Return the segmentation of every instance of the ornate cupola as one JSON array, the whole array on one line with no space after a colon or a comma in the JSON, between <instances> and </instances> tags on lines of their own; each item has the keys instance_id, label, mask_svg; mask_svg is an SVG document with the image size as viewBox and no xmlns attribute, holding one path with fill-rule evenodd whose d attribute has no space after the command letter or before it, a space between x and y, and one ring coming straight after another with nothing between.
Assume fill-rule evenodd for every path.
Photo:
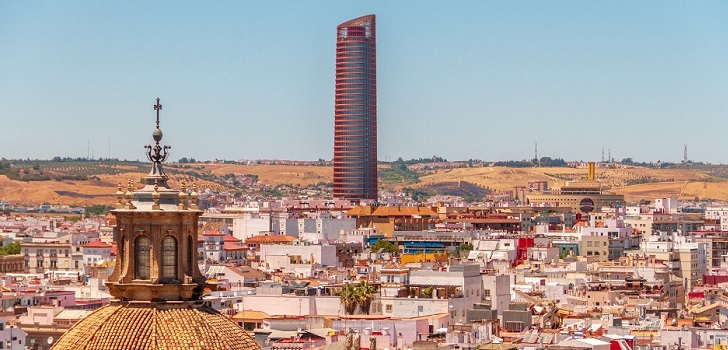
<instances>
[{"instance_id":1,"label":"ornate cupola","mask_svg":"<svg viewBox=\"0 0 728 350\"><path fill-rule=\"evenodd\" d=\"M157 113L157 126L153 133L154 146L145 146L153 168L144 180L144 187L138 190L130 180L125 187L119 184L116 207L112 212L116 219L115 236L118 248L115 270L106 283L114 299L75 324L54 343L51 349L100 350L134 349L239 350L260 350L260 347L247 332L228 317L202 302L201 295L206 283L196 263L198 217L202 214L196 205L196 185L192 186L190 194L183 181L180 191L169 188L162 164L167 158L168 146L160 146L162 132L159 126L159 113L162 108L158 98L154 108Z\"/></svg>"},{"instance_id":2,"label":"ornate cupola","mask_svg":"<svg viewBox=\"0 0 728 350\"><path fill-rule=\"evenodd\" d=\"M162 107L158 98L154 108L156 112L156 127L152 134L154 145L145 146L148 158L152 163L152 169L144 180L144 187L138 190L130 180L125 188L120 182L117 193L117 202L113 211L116 221L115 235L118 247L117 259L115 269L106 283L112 295L122 301L189 301L199 299L205 286L205 277L200 273L197 263L197 235L198 219L201 213L197 206L196 184L192 185L190 194L184 181L178 191L168 186L168 177L164 172L163 163L168 157L169 146L160 146L163 134L159 126L159 114Z\"/></svg>"}]
</instances>

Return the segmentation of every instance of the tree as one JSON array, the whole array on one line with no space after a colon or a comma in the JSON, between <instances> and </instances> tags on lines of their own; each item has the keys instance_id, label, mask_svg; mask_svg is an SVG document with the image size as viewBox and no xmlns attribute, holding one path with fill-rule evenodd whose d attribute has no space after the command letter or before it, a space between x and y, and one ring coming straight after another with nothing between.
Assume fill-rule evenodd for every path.
<instances>
[{"instance_id":1,"label":"tree","mask_svg":"<svg viewBox=\"0 0 728 350\"><path fill-rule=\"evenodd\" d=\"M87 207L85 207L85 213L89 215L106 215L113 207L109 205L106 205L97 204Z\"/></svg>"},{"instance_id":2,"label":"tree","mask_svg":"<svg viewBox=\"0 0 728 350\"><path fill-rule=\"evenodd\" d=\"M344 309L346 314L353 314L356 310L358 299L357 301L356 289L353 284L346 284L342 289L340 295L340 301Z\"/></svg>"},{"instance_id":3,"label":"tree","mask_svg":"<svg viewBox=\"0 0 728 350\"><path fill-rule=\"evenodd\" d=\"M0 248L0 255L13 255L20 254L21 248L21 246L19 242L13 242L1 247Z\"/></svg>"},{"instance_id":4,"label":"tree","mask_svg":"<svg viewBox=\"0 0 728 350\"><path fill-rule=\"evenodd\" d=\"M463 251L469 251L474 249L474 247L472 243L466 242L467 243L463 243L460 247L460 250Z\"/></svg>"},{"instance_id":5,"label":"tree","mask_svg":"<svg viewBox=\"0 0 728 350\"><path fill-rule=\"evenodd\" d=\"M361 281L357 286L355 290L356 297L357 303L360 307L364 313L369 314L370 307L371 303L375 296L375 288L367 283L366 281Z\"/></svg>"},{"instance_id":6,"label":"tree","mask_svg":"<svg viewBox=\"0 0 728 350\"><path fill-rule=\"evenodd\" d=\"M383 252L386 252L391 253L396 255L398 252L398 248L395 244L385 240L379 239L371 246L371 251L378 251L383 248Z\"/></svg>"},{"instance_id":7,"label":"tree","mask_svg":"<svg viewBox=\"0 0 728 350\"><path fill-rule=\"evenodd\" d=\"M2 158L0 161L0 170L3 169L9 169L11 166L11 162L5 158Z\"/></svg>"},{"instance_id":8,"label":"tree","mask_svg":"<svg viewBox=\"0 0 728 350\"><path fill-rule=\"evenodd\" d=\"M428 286L423 290L422 295L425 298L432 298L434 287L432 286Z\"/></svg>"}]
</instances>

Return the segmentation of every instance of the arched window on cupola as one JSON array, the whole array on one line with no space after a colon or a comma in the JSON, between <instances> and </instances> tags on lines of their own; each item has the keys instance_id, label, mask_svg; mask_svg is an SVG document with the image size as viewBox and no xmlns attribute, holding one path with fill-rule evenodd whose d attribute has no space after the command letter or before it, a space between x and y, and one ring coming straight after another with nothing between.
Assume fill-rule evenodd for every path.
<instances>
[{"instance_id":1,"label":"arched window on cupola","mask_svg":"<svg viewBox=\"0 0 728 350\"><path fill-rule=\"evenodd\" d=\"M161 278L163 279L172 280L177 279L177 243L175 239L171 236L165 236L162 241L162 263Z\"/></svg>"},{"instance_id":2,"label":"arched window on cupola","mask_svg":"<svg viewBox=\"0 0 728 350\"><path fill-rule=\"evenodd\" d=\"M197 260L196 253L195 255L193 249L197 245L192 243L194 243L191 235L188 235L188 241L187 246L188 250L187 255L187 264L186 269L187 273L191 276L193 275L192 270L193 272L193 264L196 264Z\"/></svg>"},{"instance_id":3,"label":"arched window on cupola","mask_svg":"<svg viewBox=\"0 0 728 350\"><path fill-rule=\"evenodd\" d=\"M150 239L146 236L139 236L135 241L135 279L144 280L150 280L150 257L151 243Z\"/></svg>"}]
</instances>

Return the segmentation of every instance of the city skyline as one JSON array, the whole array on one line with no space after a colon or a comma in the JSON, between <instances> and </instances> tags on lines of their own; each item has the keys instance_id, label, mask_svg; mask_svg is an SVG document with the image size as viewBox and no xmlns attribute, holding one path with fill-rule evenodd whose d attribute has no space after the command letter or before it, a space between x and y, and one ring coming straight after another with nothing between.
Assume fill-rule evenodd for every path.
<instances>
[{"instance_id":1,"label":"city skyline","mask_svg":"<svg viewBox=\"0 0 728 350\"><path fill-rule=\"evenodd\" d=\"M331 28L350 18L374 12L379 18L378 80L379 160L409 159L437 155L451 160L482 159L486 161L533 158L533 143L538 143L539 155L570 160L600 160L603 147L617 160L630 157L637 161L680 161L687 143L689 160L728 163L721 129L713 127L728 114L728 20L728 5L722 2L638 4L628 2L578 3L415 3L264 3L178 4L169 2L117 4L77 3L0 3L0 116L5 126L0 134L0 158L105 157L144 160L144 150L138 147L149 135L145 132L151 96L159 96L170 105L166 125L173 146L170 159L332 159L333 132L334 44Z\"/></svg>"}]
</instances>

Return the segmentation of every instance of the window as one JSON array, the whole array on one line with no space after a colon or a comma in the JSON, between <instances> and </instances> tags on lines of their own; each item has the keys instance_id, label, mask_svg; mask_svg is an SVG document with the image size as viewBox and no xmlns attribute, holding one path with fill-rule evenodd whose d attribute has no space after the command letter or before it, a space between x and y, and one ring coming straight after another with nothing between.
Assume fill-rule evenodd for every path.
<instances>
[{"instance_id":1,"label":"window","mask_svg":"<svg viewBox=\"0 0 728 350\"><path fill-rule=\"evenodd\" d=\"M145 236L141 236L136 239L135 246L136 251L135 256L135 266L136 268L135 279L146 280L150 279L150 239Z\"/></svg>"},{"instance_id":2,"label":"window","mask_svg":"<svg viewBox=\"0 0 728 350\"><path fill-rule=\"evenodd\" d=\"M177 279L177 263L176 265L177 257L177 247L176 240L170 236L166 236L162 241L162 271L161 278L168 279Z\"/></svg>"},{"instance_id":3,"label":"window","mask_svg":"<svg viewBox=\"0 0 728 350\"><path fill-rule=\"evenodd\" d=\"M191 235L188 235L188 243L187 248L188 246L187 257L187 261L188 263L186 269L188 272L193 271L193 256L194 256L192 248L193 246L193 241Z\"/></svg>"},{"instance_id":4,"label":"window","mask_svg":"<svg viewBox=\"0 0 728 350\"><path fill-rule=\"evenodd\" d=\"M391 313L392 311L392 304L386 304L386 311L387 313Z\"/></svg>"}]
</instances>

